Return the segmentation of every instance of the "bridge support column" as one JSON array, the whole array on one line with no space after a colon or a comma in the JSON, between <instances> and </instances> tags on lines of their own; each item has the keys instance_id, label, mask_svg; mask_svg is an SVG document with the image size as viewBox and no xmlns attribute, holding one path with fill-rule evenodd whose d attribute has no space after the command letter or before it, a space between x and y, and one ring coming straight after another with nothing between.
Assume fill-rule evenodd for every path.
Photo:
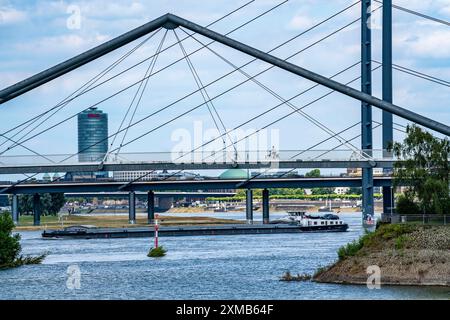
<instances>
[{"instance_id":1,"label":"bridge support column","mask_svg":"<svg viewBox=\"0 0 450 320\"><path fill-rule=\"evenodd\" d=\"M154 223L155 213L155 205L154 192L152 191L148 191L147 196L147 208L148 224L152 224Z\"/></svg>"},{"instance_id":2,"label":"bridge support column","mask_svg":"<svg viewBox=\"0 0 450 320\"><path fill-rule=\"evenodd\" d=\"M248 224L252 224L253 222L253 193L251 189L247 189L246 192L246 219Z\"/></svg>"},{"instance_id":3,"label":"bridge support column","mask_svg":"<svg viewBox=\"0 0 450 320\"><path fill-rule=\"evenodd\" d=\"M362 0L361 5L361 90L363 93L372 94L371 41L371 31L370 27L371 19L371 0ZM368 218L373 219L374 212L373 187L373 172L372 168L362 168L362 205L363 221L367 220ZM371 157L372 155L372 114L371 105L365 102L361 102L361 142L363 155Z\"/></svg>"},{"instance_id":4,"label":"bridge support column","mask_svg":"<svg viewBox=\"0 0 450 320\"><path fill-rule=\"evenodd\" d=\"M40 224L41 209L40 198L40 194L37 193L33 195L33 206L34 226L39 226Z\"/></svg>"},{"instance_id":5,"label":"bridge support column","mask_svg":"<svg viewBox=\"0 0 450 320\"><path fill-rule=\"evenodd\" d=\"M18 196L17 194L13 194L12 196L11 203L11 208L12 218L15 225L18 225L19 223L19 218L18 201Z\"/></svg>"},{"instance_id":6,"label":"bridge support column","mask_svg":"<svg viewBox=\"0 0 450 320\"><path fill-rule=\"evenodd\" d=\"M269 191L268 189L264 189L262 192L262 201L263 219L263 224L268 224L269 222Z\"/></svg>"},{"instance_id":7,"label":"bridge support column","mask_svg":"<svg viewBox=\"0 0 450 320\"><path fill-rule=\"evenodd\" d=\"M393 101L392 66L392 0L383 0L382 29L382 96L383 100L392 103ZM393 140L393 114L383 110L382 113L382 136L383 158L392 158L392 152L386 152ZM383 221L390 221L390 217L393 211L394 202L392 184L389 186L382 187L383 201ZM386 168L382 170L387 174L392 172L392 168Z\"/></svg>"},{"instance_id":8,"label":"bridge support column","mask_svg":"<svg viewBox=\"0 0 450 320\"><path fill-rule=\"evenodd\" d=\"M135 204L136 200L135 192L131 191L129 194L129 224L135 224L136 222L136 208Z\"/></svg>"}]
</instances>

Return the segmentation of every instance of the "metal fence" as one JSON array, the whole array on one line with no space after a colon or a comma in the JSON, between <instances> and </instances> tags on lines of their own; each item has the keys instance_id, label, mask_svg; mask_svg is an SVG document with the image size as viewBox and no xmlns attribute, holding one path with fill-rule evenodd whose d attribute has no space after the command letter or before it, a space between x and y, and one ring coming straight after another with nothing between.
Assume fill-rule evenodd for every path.
<instances>
[{"instance_id":1,"label":"metal fence","mask_svg":"<svg viewBox=\"0 0 450 320\"><path fill-rule=\"evenodd\" d=\"M450 223L450 215L445 214L443 215L432 214L412 215L397 215L395 214L391 216L391 222L394 223L413 223L426 224L445 225L449 223Z\"/></svg>"}]
</instances>

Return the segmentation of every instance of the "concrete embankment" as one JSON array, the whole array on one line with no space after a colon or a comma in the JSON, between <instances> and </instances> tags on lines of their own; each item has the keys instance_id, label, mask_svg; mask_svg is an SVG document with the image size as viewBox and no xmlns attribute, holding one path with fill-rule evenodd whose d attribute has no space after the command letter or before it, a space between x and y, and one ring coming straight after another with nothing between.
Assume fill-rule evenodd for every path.
<instances>
[{"instance_id":1,"label":"concrete embankment","mask_svg":"<svg viewBox=\"0 0 450 320\"><path fill-rule=\"evenodd\" d=\"M339 259L336 263L317 272L313 280L319 282L357 284L366 284L368 278L367 267L376 265L380 267L381 273L381 285L415 285L450 286L450 226L439 226L405 225L398 224L396 225L383 225L374 232L366 235L360 239L340 249L338 253Z\"/></svg>"}]
</instances>

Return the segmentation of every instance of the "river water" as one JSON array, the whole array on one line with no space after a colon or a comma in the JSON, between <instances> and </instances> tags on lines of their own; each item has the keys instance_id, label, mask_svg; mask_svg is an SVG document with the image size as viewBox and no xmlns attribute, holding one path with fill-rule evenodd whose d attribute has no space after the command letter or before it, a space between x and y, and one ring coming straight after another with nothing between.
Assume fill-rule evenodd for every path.
<instances>
[{"instance_id":1,"label":"river water","mask_svg":"<svg viewBox=\"0 0 450 320\"><path fill-rule=\"evenodd\" d=\"M369 289L364 285L338 285L307 282L284 282L277 280L287 269L292 273L313 273L316 268L329 264L337 258L336 252L339 247L353 240L363 233L360 214L350 213L340 215L350 226L349 232L342 233L289 234L179 237L162 237L160 243L169 250L165 258L151 259L145 256L152 245L152 238L75 240L56 240L42 239L39 232L21 232L23 254L49 253L42 265L33 265L0 271L0 299L449 299L449 289L437 288L401 287L381 286L381 289ZM74 281L73 276L67 276L69 267L80 271L80 281ZM216 216L243 219L244 213L224 213ZM273 214L273 219L281 215ZM255 219L261 218L256 214Z\"/></svg>"}]
</instances>

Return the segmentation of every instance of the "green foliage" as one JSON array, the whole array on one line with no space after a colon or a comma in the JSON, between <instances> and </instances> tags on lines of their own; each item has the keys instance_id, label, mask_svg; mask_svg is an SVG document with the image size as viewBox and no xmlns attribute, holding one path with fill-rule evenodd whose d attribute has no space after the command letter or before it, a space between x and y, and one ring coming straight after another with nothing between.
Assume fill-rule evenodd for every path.
<instances>
[{"instance_id":1,"label":"green foliage","mask_svg":"<svg viewBox=\"0 0 450 320\"><path fill-rule=\"evenodd\" d=\"M338 256L339 260L342 260L346 258L351 256L355 256L359 250L363 247L364 243L363 236L343 246L338 249Z\"/></svg>"},{"instance_id":2,"label":"green foliage","mask_svg":"<svg viewBox=\"0 0 450 320\"><path fill-rule=\"evenodd\" d=\"M377 236L378 236L385 240L393 239L398 238L398 237L409 233L413 231L413 226L404 224L389 224L382 227L376 232Z\"/></svg>"},{"instance_id":3,"label":"green foliage","mask_svg":"<svg viewBox=\"0 0 450 320\"><path fill-rule=\"evenodd\" d=\"M18 209L21 214L28 214L32 213L33 207L33 199L32 195L22 194L24 195L19 195L18 200L18 205L19 203Z\"/></svg>"},{"instance_id":4,"label":"green foliage","mask_svg":"<svg viewBox=\"0 0 450 320\"><path fill-rule=\"evenodd\" d=\"M53 215L57 215L58 213L64 205L66 201L65 196L64 198L64 193L50 193L50 204L47 210L48 214Z\"/></svg>"},{"instance_id":5,"label":"green foliage","mask_svg":"<svg viewBox=\"0 0 450 320\"><path fill-rule=\"evenodd\" d=\"M45 193L41 194L40 201L41 210L43 215L56 215L64 205L66 201L65 196L64 198L64 193ZM23 214L31 214L33 210L33 195L28 195L24 194L19 196L19 211Z\"/></svg>"},{"instance_id":6,"label":"green foliage","mask_svg":"<svg viewBox=\"0 0 450 320\"><path fill-rule=\"evenodd\" d=\"M310 200L317 200L326 198L328 195L328 193L324 194L311 194L313 195L300 194L270 194L270 199L296 199L303 200L301 199ZM245 200L245 195L241 195L237 191L237 195L232 197L209 197L205 199L208 201L241 201ZM361 195L355 194L329 194L329 198L336 199L361 199ZM376 193L374 195L375 198L380 199L382 198L382 194ZM261 196L254 196L255 200L261 198Z\"/></svg>"},{"instance_id":7,"label":"green foliage","mask_svg":"<svg viewBox=\"0 0 450 320\"><path fill-rule=\"evenodd\" d=\"M409 237L407 235L403 234L401 235L395 239L395 248L399 250L403 249L404 248L406 244L409 239Z\"/></svg>"},{"instance_id":8,"label":"green foliage","mask_svg":"<svg viewBox=\"0 0 450 320\"><path fill-rule=\"evenodd\" d=\"M310 171L305 174L305 177L320 177L321 172L320 171L319 169L314 169Z\"/></svg>"},{"instance_id":9,"label":"green foliage","mask_svg":"<svg viewBox=\"0 0 450 320\"><path fill-rule=\"evenodd\" d=\"M312 276L308 274L297 274L296 276L291 274L290 271L286 271L280 278L280 281L307 281L311 280Z\"/></svg>"},{"instance_id":10,"label":"green foliage","mask_svg":"<svg viewBox=\"0 0 450 320\"><path fill-rule=\"evenodd\" d=\"M334 197L334 188L312 188L311 190L313 195L333 195Z\"/></svg>"},{"instance_id":11,"label":"green foliage","mask_svg":"<svg viewBox=\"0 0 450 320\"><path fill-rule=\"evenodd\" d=\"M14 227L14 224L10 214L6 212L0 215L0 266L12 264L16 259L19 255L21 250L20 241L20 235L18 234L12 235L12 231Z\"/></svg>"},{"instance_id":12,"label":"green foliage","mask_svg":"<svg viewBox=\"0 0 450 320\"><path fill-rule=\"evenodd\" d=\"M269 188L269 193L271 196L276 195L297 195L301 196L305 195L304 189L300 188L271 188L270 190Z\"/></svg>"},{"instance_id":13,"label":"green foliage","mask_svg":"<svg viewBox=\"0 0 450 320\"><path fill-rule=\"evenodd\" d=\"M403 160L395 163L394 172L394 186L404 185L408 186L406 197L417 202L420 212L430 214L441 214L450 212L449 180L450 174L450 167L448 162L448 158L450 151L450 143L448 139L439 139L415 125L407 126L407 136L402 143L394 143L392 147L393 152L396 157Z\"/></svg>"},{"instance_id":14,"label":"green foliage","mask_svg":"<svg viewBox=\"0 0 450 320\"><path fill-rule=\"evenodd\" d=\"M361 195L362 193L362 188L360 187L351 187L347 190L346 194L353 195Z\"/></svg>"},{"instance_id":15,"label":"green foliage","mask_svg":"<svg viewBox=\"0 0 450 320\"><path fill-rule=\"evenodd\" d=\"M396 199L396 212L401 215L412 214L420 214L420 209L418 205L416 204L408 193L401 195Z\"/></svg>"},{"instance_id":16,"label":"green foliage","mask_svg":"<svg viewBox=\"0 0 450 320\"><path fill-rule=\"evenodd\" d=\"M407 234L412 232L415 228L413 226L400 224L382 224L373 232L368 232L359 238L343 246L338 249L338 255L339 261L349 257L357 255L363 248L378 246L382 243L384 243L389 240L394 239L394 244L397 249L403 248L409 239Z\"/></svg>"},{"instance_id":17,"label":"green foliage","mask_svg":"<svg viewBox=\"0 0 450 320\"><path fill-rule=\"evenodd\" d=\"M159 246L155 248L152 247L149 252L147 256L150 257L162 257L166 255L167 250L166 250L161 246Z\"/></svg>"},{"instance_id":18,"label":"green foliage","mask_svg":"<svg viewBox=\"0 0 450 320\"><path fill-rule=\"evenodd\" d=\"M20 239L20 235L18 234L12 235L12 231L14 227L14 224L10 215L7 211L6 213L0 214L0 269L4 269L9 268L20 266L26 264L38 264L42 262L46 255L45 254L35 257L28 257L20 255L21 250Z\"/></svg>"}]
</instances>

